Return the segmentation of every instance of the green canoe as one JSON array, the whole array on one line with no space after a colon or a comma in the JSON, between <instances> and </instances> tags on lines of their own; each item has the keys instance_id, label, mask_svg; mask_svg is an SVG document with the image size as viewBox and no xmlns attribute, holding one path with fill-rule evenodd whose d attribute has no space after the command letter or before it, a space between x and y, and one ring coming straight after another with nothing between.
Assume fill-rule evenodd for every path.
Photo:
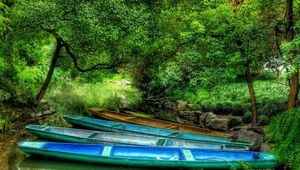
<instances>
[{"instance_id":1,"label":"green canoe","mask_svg":"<svg viewBox=\"0 0 300 170\"><path fill-rule=\"evenodd\" d=\"M109 132L98 131L78 129L72 128L67 128L47 126L33 125L29 125L25 127L27 131L35 136L51 140L61 141L65 142L88 143L111 143L129 145L154 146L178 147L197 148L217 149L234 150L249 150L249 147L240 145L234 146L236 145L224 144L216 142L206 142L193 140L189 140L168 138L158 137L159 136L140 135L131 133Z\"/></svg>"},{"instance_id":2,"label":"green canoe","mask_svg":"<svg viewBox=\"0 0 300 170\"><path fill-rule=\"evenodd\" d=\"M271 153L264 153L244 151L211 150L209 149L179 148L160 147L140 146L109 145L97 144L58 143L57 142L23 142L18 145L20 149L29 154L69 160L106 164L140 167L140 166L151 167L180 168L210 168L227 169L232 168L241 169L241 163L246 163L252 168L275 168L278 164L276 163L275 156Z\"/></svg>"}]
</instances>

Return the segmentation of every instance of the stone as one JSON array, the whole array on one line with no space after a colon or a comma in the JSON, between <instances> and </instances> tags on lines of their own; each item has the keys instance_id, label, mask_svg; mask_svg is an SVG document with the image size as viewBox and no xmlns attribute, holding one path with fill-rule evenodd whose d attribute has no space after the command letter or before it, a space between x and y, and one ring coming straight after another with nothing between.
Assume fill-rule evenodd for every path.
<instances>
[{"instance_id":1,"label":"stone","mask_svg":"<svg viewBox=\"0 0 300 170\"><path fill-rule=\"evenodd\" d=\"M178 111L178 115L181 116L192 116L193 114L189 111Z\"/></svg>"},{"instance_id":2,"label":"stone","mask_svg":"<svg viewBox=\"0 0 300 170\"><path fill-rule=\"evenodd\" d=\"M194 114L196 115L200 115L204 112L200 111L190 111Z\"/></svg>"},{"instance_id":3,"label":"stone","mask_svg":"<svg viewBox=\"0 0 300 170\"><path fill-rule=\"evenodd\" d=\"M260 147L264 141L264 136L262 134L256 133L256 132L245 129L239 129L241 130L236 131L234 137L238 140L240 140L248 142L252 142L255 144L249 149L254 150L259 150L260 148Z\"/></svg>"},{"instance_id":4,"label":"stone","mask_svg":"<svg viewBox=\"0 0 300 170\"><path fill-rule=\"evenodd\" d=\"M179 101L176 101L177 106L177 110L180 111L186 110L188 102L187 104L187 101L181 100L177 100Z\"/></svg>"},{"instance_id":5,"label":"stone","mask_svg":"<svg viewBox=\"0 0 300 170\"><path fill-rule=\"evenodd\" d=\"M128 87L132 84L128 81L126 80L117 80L119 81L115 81L115 83L121 86L126 87Z\"/></svg>"},{"instance_id":6,"label":"stone","mask_svg":"<svg viewBox=\"0 0 300 170\"><path fill-rule=\"evenodd\" d=\"M168 101L163 103L165 109L172 110L176 110L177 108L175 107L177 107L175 103Z\"/></svg>"},{"instance_id":7,"label":"stone","mask_svg":"<svg viewBox=\"0 0 300 170\"><path fill-rule=\"evenodd\" d=\"M209 122L216 118L217 117L214 113L210 112L204 112L206 113L202 113L199 118L200 123L199 121L201 127L206 127L207 122Z\"/></svg>"},{"instance_id":8,"label":"stone","mask_svg":"<svg viewBox=\"0 0 300 170\"><path fill-rule=\"evenodd\" d=\"M216 118L214 119L213 119L209 121L206 122L206 127L211 128L209 129L220 130L225 131L229 129L229 124L230 120L226 118Z\"/></svg>"}]
</instances>

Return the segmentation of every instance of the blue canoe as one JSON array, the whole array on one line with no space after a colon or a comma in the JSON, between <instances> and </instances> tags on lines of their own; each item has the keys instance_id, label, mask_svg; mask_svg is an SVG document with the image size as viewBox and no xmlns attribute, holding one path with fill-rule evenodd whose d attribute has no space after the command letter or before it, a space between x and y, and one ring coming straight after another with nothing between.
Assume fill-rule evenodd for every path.
<instances>
[{"instance_id":1,"label":"blue canoe","mask_svg":"<svg viewBox=\"0 0 300 170\"><path fill-rule=\"evenodd\" d=\"M140 146L105 145L101 144L82 144L66 143L44 142L23 142L19 144L19 148L25 152L34 155L38 155L55 158L105 164L109 164L125 166L136 166L157 167L180 168L220 168L224 169L235 168L241 168L241 162L245 163L254 168L272 168L277 166L274 154L268 153L251 152L241 151L231 151L217 150L199 149L177 148L158 147Z\"/></svg>"},{"instance_id":2,"label":"blue canoe","mask_svg":"<svg viewBox=\"0 0 300 170\"><path fill-rule=\"evenodd\" d=\"M140 135L131 133L115 132L108 132L87 130L70 128L55 127L49 126L29 125L25 127L27 131L35 136L51 140L61 141L65 142L88 143L107 143L116 144L131 145L154 146L179 147L196 148L216 149L235 150L249 150L248 146L232 146L229 144L225 144L212 142L208 142L192 140L188 140L167 138L156 136Z\"/></svg>"},{"instance_id":3,"label":"blue canoe","mask_svg":"<svg viewBox=\"0 0 300 170\"><path fill-rule=\"evenodd\" d=\"M239 145L245 146L249 146L253 145L253 143L241 141L237 141L233 139L229 138L225 138L205 135L189 133L171 130L156 128L145 126L130 124L121 123L112 121L105 120L86 117L71 115L64 115L64 119L70 123L83 127L93 129L105 131L124 132L157 136L172 138L178 139L195 140L211 142L216 142L238 146Z\"/></svg>"}]
</instances>

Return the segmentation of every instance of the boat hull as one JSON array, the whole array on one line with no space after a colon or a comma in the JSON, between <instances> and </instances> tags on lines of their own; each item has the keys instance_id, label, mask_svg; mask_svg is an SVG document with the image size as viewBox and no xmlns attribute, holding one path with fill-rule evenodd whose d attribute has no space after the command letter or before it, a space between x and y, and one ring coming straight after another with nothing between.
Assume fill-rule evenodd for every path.
<instances>
[{"instance_id":1,"label":"boat hull","mask_svg":"<svg viewBox=\"0 0 300 170\"><path fill-rule=\"evenodd\" d=\"M236 141L232 139L228 138L224 138L204 135L188 133L170 130L163 129L144 126L138 125L128 124L111 121L104 120L91 118L72 115L64 115L64 119L70 123L71 123L75 125L87 128L92 129L104 131L123 132L139 134L155 136L166 137L175 139L179 139L194 140L210 142L215 142L233 145L238 146L251 146L253 143L241 141Z\"/></svg>"},{"instance_id":2,"label":"boat hull","mask_svg":"<svg viewBox=\"0 0 300 170\"><path fill-rule=\"evenodd\" d=\"M215 142L205 142L193 140L188 140L167 138L157 137L156 136L140 135L130 133L108 132L87 130L70 128L53 127L49 126L31 125L26 126L26 130L30 133L38 137L53 140L66 142L87 143L108 143L130 145L155 146L177 147L198 148L218 149L233 150L249 150L249 147L245 146L236 146L228 144L224 144Z\"/></svg>"},{"instance_id":3,"label":"boat hull","mask_svg":"<svg viewBox=\"0 0 300 170\"><path fill-rule=\"evenodd\" d=\"M253 168L273 168L277 166L274 155L269 153L246 152L209 150L201 149L171 148L154 147L132 146L110 145L99 145L77 144L46 142L24 142L19 144L19 148L25 152L34 155L39 155L48 157L78 161L107 164L126 166L149 167L185 168L215 168L224 169L235 168L240 169L241 167L240 162L244 162Z\"/></svg>"},{"instance_id":4,"label":"boat hull","mask_svg":"<svg viewBox=\"0 0 300 170\"><path fill-rule=\"evenodd\" d=\"M136 116L124 113L123 113L112 111L101 109L93 108L89 108L89 111L93 114L101 118L103 118L109 120L121 122L141 125L153 127L179 131L191 133L208 135L212 136L225 137L232 137L232 134L225 133L206 129L201 128L188 125L181 124L169 121L162 120L153 118L141 117Z\"/></svg>"}]
</instances>

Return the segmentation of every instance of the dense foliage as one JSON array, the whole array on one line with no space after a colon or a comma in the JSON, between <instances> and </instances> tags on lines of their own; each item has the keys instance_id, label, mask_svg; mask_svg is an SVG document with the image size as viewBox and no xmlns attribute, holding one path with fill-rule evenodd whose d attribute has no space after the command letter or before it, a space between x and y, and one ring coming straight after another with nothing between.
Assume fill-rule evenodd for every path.
<instances>
[{"instance_id":1,"label":"dense foliage","mask_svg":"<svg viewBox=\"0 0 300 170\"><path fill-rule=\"evenodd\" d=\"M268 137L270 142L274 143L273 150L277 152L281 162L287 164L288 167L292 169L299 169L300 167L300 138L299 134L300 124L300 108L296 108L296 109L281 113L272 120L271 124L268 128L268 132L269 136Z\"/></svg>"},{"instance_id":2,"label":"dense foliage","mask_svg":"<svg viewBox=\"0 0 300 170\"><path fill-rule=\"evenodd\" d=\"M212 111L218 114L231 114L242 116L244 122L257 122L261 125L268 124L274 115L287 109L288 103L293 107L296 102L290 99L298 97L298 75L300 39L299 33L300 27L300 1L251 0L214 0L208 1L186 0L100 0L81 1L77 0L6 0L0 2L0 105L10 108L23 107L42 107L46 105L53 107L60 113L84 113L88 107L101 107L116 110L122 107L138 108L143 106L143 98L166 98L170 100L186 100L192 110L200 109L206 111ZM300 166L290 160L298 160L296 135L298 126L291 118L298 110L283 112L271 122L271 138L278 148L278 152L282 154L291 148L295 150L286 158L281 157L283 162L294 168ZM0 127L5 130L11 123L10 116L13 111L9 111L0 117ZM296 129L284 136L287 128ZM288 127L280 128L282 121Z\"/></svg>"}]
</instances>

